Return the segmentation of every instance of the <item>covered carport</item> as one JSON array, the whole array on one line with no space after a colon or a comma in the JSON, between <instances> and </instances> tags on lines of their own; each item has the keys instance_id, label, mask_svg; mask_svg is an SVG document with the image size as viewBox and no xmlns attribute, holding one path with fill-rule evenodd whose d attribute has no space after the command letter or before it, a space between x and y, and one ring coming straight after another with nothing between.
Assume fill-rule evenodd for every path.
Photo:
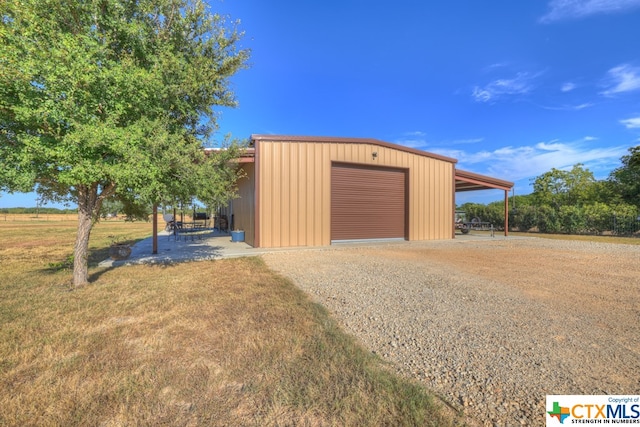
<instances>
[{"instance_id":1,"label":"covered carport","mask_svg":"<svg viewBox=\"0 0 640 427\"><path fill-rule=\"evenodd\" d=\"M504 235L508 236L508 193L513 187L515 183L507 181L471 172L455 169L455 192L477 191L481 190L498 189L504 191ZM455 197L454 199L454 209L455 207Z\"/></svg>"}]
</instances>

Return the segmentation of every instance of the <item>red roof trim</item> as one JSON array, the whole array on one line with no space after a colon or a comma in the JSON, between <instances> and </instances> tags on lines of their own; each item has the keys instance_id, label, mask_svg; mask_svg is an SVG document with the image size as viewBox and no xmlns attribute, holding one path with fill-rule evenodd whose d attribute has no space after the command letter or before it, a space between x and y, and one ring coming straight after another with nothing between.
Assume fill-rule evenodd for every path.
<instances>
[{"instance_id":1,"label":"red roof trim","mask_svg":"<svg viewBox=\"0 0 640 427\"><path fill-rule=\"evenodd\" d=\"M456 187L456 191L466 191L488 189L493 189L510 190L514 185L514 183L507 181L475 173L456 169L455 171Z\"/></svg>"}]
</instances>

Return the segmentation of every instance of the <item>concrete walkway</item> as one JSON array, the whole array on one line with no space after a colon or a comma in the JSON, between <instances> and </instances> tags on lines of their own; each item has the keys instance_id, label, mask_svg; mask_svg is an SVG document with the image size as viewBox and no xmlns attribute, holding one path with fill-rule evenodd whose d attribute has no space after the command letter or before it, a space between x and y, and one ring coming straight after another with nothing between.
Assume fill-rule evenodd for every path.
<instances>
[{"instance_id":1,"label":"concrete walkway","mask_svg":"<svg viewBox=\"0 0 640 427\"><path fill-rule=\"evenodd\" d=\"M104 267L118 266L123 265L165 263L206 260L258 255L264 252L250 246L243 242L232 242L230 234L215 231L207 235L183 238L177 241L171 233L164 231L158 233L158 254L152 254L153 244L152 237L147 238L135 244L132 248L132 253L128 259L119 261L108 259L98 265Z\"/></svg>"},{"instance_id":2,"label":"concrete walkway","mask_svg":"<svg viewBox=\"0 0 640 427\"><path fill-rule=\"evenodd\" d=\"M417 241L413 242L403 241L378 241L372 240L337 243L330 246L316 247L262 248L255 248L243 242L232 242L229 234L216 231L204 236L195 236L185 239L175 240L173 235L165 231L160 231L158 235L158 254L152 255L152 237L147 238L135 244L132 248L132 253L128 259L119 261L108 259L101 262L98 266L105 267L139 264L161 264L205 260L210 260L250 256L258 256L266 253L308 250L329 250L359 246L400 245L416 245L433 244L439 242L450 242L450 240L438 241ZM505 239L504 235L496 234L494 238L484 234L456 234L455 242L467 242L477 240L498 240ZM506 239L518 239L518 237L506 237Z\"/></svg>"}]
</instances>

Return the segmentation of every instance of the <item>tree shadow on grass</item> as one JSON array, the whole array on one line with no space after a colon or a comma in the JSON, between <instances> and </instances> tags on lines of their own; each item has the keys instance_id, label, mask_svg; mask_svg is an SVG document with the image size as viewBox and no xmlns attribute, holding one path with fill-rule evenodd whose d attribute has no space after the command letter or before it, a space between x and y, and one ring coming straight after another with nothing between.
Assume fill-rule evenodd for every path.
<instances>
[{"instance_id":1,"label":"tree shadow on grass","mask_svg":"<svg viewBox=\"0 0 640 427\"><path fill-rule=\"evenodd\" d=\"M41 272L47 274L72 273L73 269L74 257L73 251L57 261L53 261L48 263L47 267L40 269ZM110 246L103 246L105 247L94 248L89 250L88 265L89 270L99 267L99 263L109 258L110 256ZM115 267L104 267L100 271L90 274L88 279L90 283L96 281L101 275L114 268ZM132 246L145 239L143 237L138 239L133 239L126 242Z\"/></svg>"},{"instance_id":2,"label":"tree shadow on grass","mask_svg":"<svg viewBox=\"0 0 640 427\"><path fill-rule=\"evenodd\" d=\"M39 270L45 273L52 274L63 272L68 272L72 271L73 267L74 258L73 254L69 254L63 258L58 261L49 262L46 268Z\"/></svg>"},{"instance_id":3,"label":"tree shadow on grass","mask_svg":"<svg viewBox=\"0 0 640 427\"><path fill-rule=\"evenodd\" d=\"M135 247L141 242L150 238L142 238L134 240L127 241L133 248L131 256L125 260L113 261L110 265L100 264L104 261L110 259L109 246L90 249L88 261L89 272L88 283L94 283L99 280L102 275L120 266L138 264L157 264L167 265L204 260L220 259L223 255L225 248L221 245L212 245L200 240L183 241L173 242L170 246L163 242L159 242L159 253L152 255L146 251L150 250L149 246ZM49 263L48 267L39 270L46 274L73 274L73 254L69 254L58 261Z\"/></svg>"}]
</instances>

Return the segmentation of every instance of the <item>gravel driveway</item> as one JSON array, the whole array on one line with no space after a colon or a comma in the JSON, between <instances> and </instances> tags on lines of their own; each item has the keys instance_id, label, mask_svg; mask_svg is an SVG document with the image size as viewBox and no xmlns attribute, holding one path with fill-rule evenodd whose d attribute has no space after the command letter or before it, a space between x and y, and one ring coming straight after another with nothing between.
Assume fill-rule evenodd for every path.
<instances>
[{"instance_id":1,"label":"gravel driveway","mask_svg":"<svg viewBox=\"0 0 640 427\"><path fill-rule=\"evenodd\" d=\"M270 253L262 256L270 267L288 277L331 311L348 332L356 336L368 348L394 364L401 373L416 379L464 412L470 425L541 426L545 424L545 395L550 394L640 394L640 246L526 238L471 238L447 241L417 242Z\"/></svg>"}]
</instances>

